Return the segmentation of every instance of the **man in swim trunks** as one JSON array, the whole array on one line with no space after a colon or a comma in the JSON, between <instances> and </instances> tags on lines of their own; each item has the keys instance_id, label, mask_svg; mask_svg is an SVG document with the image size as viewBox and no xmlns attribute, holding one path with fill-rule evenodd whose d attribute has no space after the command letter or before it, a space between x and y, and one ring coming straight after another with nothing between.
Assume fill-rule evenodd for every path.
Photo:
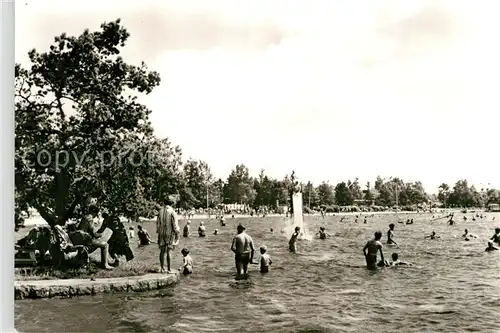
<instances>
[{"instance_id":1,"label":"man in swim trunks","mask_svg":"<svg viewBox=\"0 0 500 333\"><path fill-rule=\"evenodd\" d=\"M389 226L389 229L387 233L387 244L389 245L393 245L391 244L397 245L397 243L393 240L394 232L395 225L392 222Z\"/></svg>"},{"instance_id":2,"label":"man in swim trunks","mask_svg":"<svg viewBox=\"0 0 500 333\"><path fill-rule=\"evenodd\" d=\"M245 232L245 228L241 223L237 227L238 234L233 238L231 249L235 254L235 263L237 272L237 276L247 275L248 270L248 264L253 262L254 252L255 252L252 238Z\"/></svg>"},{"instance_id":3,"label":"man in swim trunks","mask_svg":"<svg viewBox=\"0 0 500 333\"><path fill-rule=\"evenodd\" d=\"M368 241L363 250L365 257L368 269L372 270L377 269L377 254L380 250L381 258L381 262L386 263L383 254L382 248L382 244L380 241L382 234L379 230L374 235L374 239Z\"/></svg>"}]
</instances>

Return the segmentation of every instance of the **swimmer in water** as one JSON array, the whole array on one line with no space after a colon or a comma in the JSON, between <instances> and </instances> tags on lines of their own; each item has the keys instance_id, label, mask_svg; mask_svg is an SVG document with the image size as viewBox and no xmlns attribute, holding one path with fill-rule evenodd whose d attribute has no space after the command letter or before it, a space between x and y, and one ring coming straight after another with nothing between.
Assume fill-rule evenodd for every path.
<instances>
[{"instance_id":1,"label":"swimmer in water","mask_svg":"<svg viewBox=\"0 0 500 333\"><path fill-rule=\"evenodd\" d=\"M315 234L319 236L319 239L326 239L326 238L331 236L330 234L325 231L325 227L320 227L319 233Z\"/></svg>"},{"instance_id":2,"label":"swimmer in water","mask_svg":"<svg viewBox=\"0 0 500 333\"><path fill-rule=\"evenodd\" d=\"M193 272L193 260L191 256L189 255L190 251L186 248L181 249L181 253L183 257L183 263L181 267L179 269L180 272L185 275L192 274Z\"/></svg>"},{"instance_id":3,"label":"swimmer in water","mask_svg":"<svg viewBox=\"0 0 500 333\"><path fill-rule=\"evenodd\" d=\"M413 224L414 223L413 218L411 219L405 223L408 225Z\"/></svg>"},{"instance_id":4,"label":"swimmer in water","mask_svg":"<svg viewBox=\"0 0 500 333\"><path fill-rule=\"evenodd\" d=\"M205 229L204 223L205 222L201 221L198 230L199 237L204 237L206 236L205 231L206 233L206 227Z\"/></svg>"},{"instance_id":5,"label":"swimmer in water","mask_svg":"<svg viewBox=\"0 0 500 333\"><path fill-rule=\"evenodd\" d=\"M237 276L246 275L248 271L248 264L253 263L254 251L254 246L252 238L245 232L245 228L241 223L237 227L237 235L233 239L231 249L235 254L235 264L237 272Z\"/></svg>"},{"instance_id":6,"label":"swimmer in water","mask_svg":"<svg viewBox=\"0 0 500 333\"><path fill-rule=\"evenodd\" d=\"M465 229L463 236L462 234L462 239L463 237L465 241L469 241L472 238L478 238L474 235L469 233L467 229Z\"/></svg>"},{"instance_id":7,"label":"swimmer in water","mask_svg":"<svg viewBox=\"0 0 500 333\"><path fill-rule=\"evenodd\" d=\"M493 246L493 242L492 241L488 241L488 247L484 250L487 252L498 250L499 249Z\"/></svg>"},{"instance_id":8,"label":"swimmer in water","mask_svg":"<svg viewBox=\"0 0 500 333\"><path fill-rule=\"evenodd\" d=\"M500 228L495 228L495 234L489 239L491 240L495 243L499 244L500 246Z\"/></svg>"},{"instance_id":9,"label":"swimmer in water","mask_svg":"<svg viewBox=\"0 0 500 333\"><path fill-rule=\"evenodd\" d=\"M392 222L389 226L389 229L387 233L387 244L389 245L393 245L391 244L397 245L397 243L393 240L394 232L394 228L395 226Z\"/></svg>"},{"instance_id":10,"label":"swimmer in water","mask_svg":"<svg viewBox=\"0 0 500 333\"><path fill-rule=\"evenodd\" d=\"M296 242L300 234L300 227L297 226L289 241L289 248L290 252L295 253L296 253Z\"/></svg>"},{"instance_id":11,"label":"swimmer in water","mask_svg":"<svg viewBox=\"0 0 500 333\"><path fill-rule=\"evenodd\" d=\"M186 224L183 229L183 237L190 237L190 227L191 221L188 220Z\"/></svg>"},{"instance_id":12,"label":"swimmer in water","mask_svg":"<svg viewBox=\"0 0 500 333\"><path fill-rule=\"evenodd\" d=\"M273 228L270 228L270 232L273 233L274 233L274 232Z\"/></svg>"},{"instance_id":13,"label":"swimmer in water","mask_svg":"<svg viewBox=\"0 0 500 333\"><path fill-rule=\"evenodd\" d=\"M380 250L381 262L385 264L385 260L383 254L382 248L382 244L380 241L382 237L382 232L378 231L374 233L374 239L368 241L363 249L363 251L368 269L373 270L377 269L377 254Z\"/></svg>"},{"instance_id":14,"label":"swimmer in water","mask_svg":"<svg viewBox=\"0 0 500 333\"><path fill-rule=\"evenodd\" d=\"M399 256L398 253L393 253L392 256L392 260L393 260L390 264L390 266L407 265L409 266L412 265L412 264L404 262L399 260Z\"/></svg>"},{"instance_id":15,"label":"swimmer in water","mask_svg":"<svg viewBox=\"0 0 500 333\"><path fill-rule=\"evenodd\" d=\"M441 237L439 236L437 236L435 231L432 231L431 235L426 236L424 237L425 239L428 238L433 239L437 239Z\"/></svg>"},{"instance_id":16,"label":"swimmer in water","mask_svg":"<svg viewBox=\"0 0 500 333\"><path fill-rule=\"evenodd\" d=\"M272 264L272 260L268 253L267 252L267 247L264 245L263 244L260 248L261 257L260 258L260 272L263 273L268 273L269 271L269 266L273 265Z\"/></svg>"}]
</instances>

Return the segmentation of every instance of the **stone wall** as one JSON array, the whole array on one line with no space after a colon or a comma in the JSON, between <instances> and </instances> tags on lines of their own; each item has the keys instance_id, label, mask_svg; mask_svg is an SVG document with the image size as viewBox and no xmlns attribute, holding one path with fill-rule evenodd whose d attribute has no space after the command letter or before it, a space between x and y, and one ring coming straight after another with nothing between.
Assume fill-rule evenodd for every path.
<instances>
[{"instance_id":1,"label":"stone wall","mask_svg":"<svg viewBox=\"0 0 500 333\"><path fill-rule=\"evenodd\" d=\"M88 295L93 295L101 293L120 292L137 292L161 289L179 282L179 273L162 274L158 273L140 276L136 276L115 278L107 278L91 280L87 279L38 280L15 281L14 285L15 299L39 298L68 297Z\"/></svg>"}]
</instances>

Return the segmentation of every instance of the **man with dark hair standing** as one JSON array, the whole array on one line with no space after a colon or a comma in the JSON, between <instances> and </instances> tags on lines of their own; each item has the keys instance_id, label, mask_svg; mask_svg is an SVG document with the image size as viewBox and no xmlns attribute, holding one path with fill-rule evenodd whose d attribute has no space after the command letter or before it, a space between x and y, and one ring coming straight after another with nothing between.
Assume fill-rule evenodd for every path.
<instances>
[{"instance_id":1,"label":"man with dark hair standing","mask_svg":"<svg viewBox=\"0 0 500 333\"><path fill-rule=\"evenodd\" d=\"M160 272L165 272L165 253L167 258L167 272L171 272L171 265L170 251L174 249L179 242L180 234L180 229L177 216L172 206L175 204L175 197L169 196L165 201L165 206L160 209L157 219L157 225L158 243L160 250L159 261L160 259Z\"/></svg>"},{"instance_id":2,"label":"man with dark hair standing","mask_svg":"<svg viewBox=\"0 0 500 333\"><path fill-rule=\"evenodd\" d=\"M374 233L374 239L368 241L363 250L364 255L366 260L367 268L371 270L377 270L377 253L380 252L381 256L381 263L386 263L383 254L382 248L382 244L380 241L382 237L382 232L378 231Z\"/></svg>"},{"instance_id":3,"label":"man with dark hair standing","mask_svg":"<svg viewBox=\"0 0 500 333\"><path fill-rule=\"evenodd\" d=\"M233 238L231 249L235 254L235 262L237 273L237 278L245 277L248 272L248 265L253 262L254 252L255 252L252 238L245 232L245 228L241 223L237 227L238 234Z\"/></svg>"}]
</instances>

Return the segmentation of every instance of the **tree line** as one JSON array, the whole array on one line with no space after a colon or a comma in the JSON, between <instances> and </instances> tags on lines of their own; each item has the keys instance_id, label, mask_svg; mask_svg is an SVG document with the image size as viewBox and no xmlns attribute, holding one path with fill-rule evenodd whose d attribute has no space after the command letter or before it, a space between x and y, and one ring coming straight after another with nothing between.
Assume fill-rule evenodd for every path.
<instances>
[{"instance_id":1,"label":"tree line","mask_svg":"<svg viewBox=\"0 0 500 333\"><path fill-rule=\"evenodd\" d=\"M167 196L177 196L180 208L216 207L224 203L239 203L254 207L275 207L277 203L289 206L293 180L291 174L278 179L267 176L263 169L258 176L251 176L246 165L237 165L225 180L215 178L206 162L192 159L183 162L182 150L167 138L159 138L154 134L149 117L151 111L137 100L138 95L151 93L161 82L158 72L149 70L144 62L137 66L127 64L120 55L120 49L124 47L130 35L119 20L102 24L98 31L85 30L80 36L59 35L45 52L29 51L31 67L25 68L16 63L15 73L15 220L20 223L23 215L33 208L51 225L62 224L71 219L80 217L92 202L132 219L142 216L151 216ZM398 178L383 179L379 176L373 184L360 185L357 178L333 185L324 182L316 186L309 182L301 184L305 206L311 209L353 205L406 206L420 205L438 199L448 206L482 206L491 202L499 202L499 191L491 189L479 192L465 180L458 181L452 189L446 184L440 186L437 198L427 194L420 182L405 182ZM104 152L109 156L120 156L118 164L103 160ZM55 163L66 151L64 163ZM40 157L43 151L45 161Z\"/></svg>"}]
</instances>

